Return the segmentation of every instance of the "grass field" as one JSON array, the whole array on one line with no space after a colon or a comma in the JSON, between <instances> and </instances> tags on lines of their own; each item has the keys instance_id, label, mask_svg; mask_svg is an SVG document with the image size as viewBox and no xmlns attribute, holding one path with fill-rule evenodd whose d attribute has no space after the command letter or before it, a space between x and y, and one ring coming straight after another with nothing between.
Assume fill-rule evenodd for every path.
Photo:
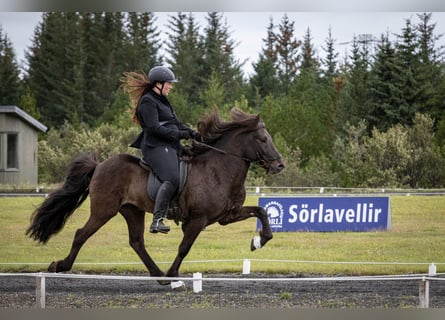
<instances>
[{"instance_id":1,"label":"grass field","mask_svg":"<svg viewBox=\"0 0 445 320\"><path fill-rule=\"evenodd\" d=\"M226 226L212 225L202 232L186 258L180 270L182 274L194 272L241 272L244 259L252 259L251 272L280 273L296 273L338 275L359 275L421 273L428 272L428 263L436 263L438 272L445 272L445 196L391 196L392 226L391 231L361 232L302 232L274 233L274 237L265 247L254 252L250 252L250 241L256 234L256 218ZM43 199L32 197L9 198L0 198L0 247L0 272L12 272L45 271L51 261L62 259L68 254L75 230L83 226L89 214L89 198L72 216L63 230L49 241L47 245L40 245L25 236L31 213ZM128 244L128 234L124 219L118 214L87 242L80 252L73 268L73 272L145 272L146 270L135 253ZM172 231L167 235L146 233L146 246L149 253L162 270L167 270L174 258L182 235L180 227L172 223ZM247 204L252 205L257 203L257 197L248 197ZM151 220L151 215L146 215L147 225ZM203 260L216 260L216 262L199 262ZM336 263L324 263L328 261ZM404 264L392 264L396 262Z\"/></svg>"}]
</instances>

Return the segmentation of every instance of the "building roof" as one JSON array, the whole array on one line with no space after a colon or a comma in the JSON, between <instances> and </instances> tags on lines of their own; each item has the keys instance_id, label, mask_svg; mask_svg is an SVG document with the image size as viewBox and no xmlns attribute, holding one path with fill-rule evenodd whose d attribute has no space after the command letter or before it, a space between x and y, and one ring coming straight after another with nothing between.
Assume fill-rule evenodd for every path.
<instances>
[{"instance_id":1,"label":"building roof","mask_svg":"<svg viewBox=\"0 0 445 320\"><path fill-rule=\"evenodd\" d=\"M42 130L40 131L45 132L47 131L47 127L37 120L24 111L18 107L16 106L0 105L0 113L10 113L14 114L29 124L37 129Z\"/></svg>"}]
</instances>

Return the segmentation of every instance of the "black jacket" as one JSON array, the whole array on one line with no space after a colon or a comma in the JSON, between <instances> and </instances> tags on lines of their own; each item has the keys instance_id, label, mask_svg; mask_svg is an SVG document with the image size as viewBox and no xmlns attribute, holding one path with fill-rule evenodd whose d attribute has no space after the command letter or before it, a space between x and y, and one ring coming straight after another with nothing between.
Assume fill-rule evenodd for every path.
<instances>
[{"instance_id":1,"label":"black jacket","mask_svg":"<svg viewBox=\"0 0 445 320\"><path fill-rule=\"evenodd\" d=\"M194 133L193 130L181 122L177 118L167 98L158 94L151 90L140 99L137 110L138 119L139 119L142 131L130 146L132 147L139 148L143 145L154 147L159 146L169 146L177 150L181 150L180 139L192 137Z\"/></svg>"}]
</instances>

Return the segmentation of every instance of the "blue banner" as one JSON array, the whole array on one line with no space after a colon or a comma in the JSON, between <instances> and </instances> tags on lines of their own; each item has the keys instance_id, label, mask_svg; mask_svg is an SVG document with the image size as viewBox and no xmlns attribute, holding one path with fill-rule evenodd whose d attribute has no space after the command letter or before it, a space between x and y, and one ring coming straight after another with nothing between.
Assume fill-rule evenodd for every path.
<instances>
[{"instance_id":1,"label":"blue banner","mask_svg":"<svg viewBox=\"0 0 445 320\"><path fill-rule=\"evenodd\" d=\"M302 231L319 231L323 232L336 231L364 231L387 230L391 228L391 217L389 197L380 197L269 197L259 197L259 206L263 207L267 213L269 222L273 232ZM261 224L258 219L257 229L261 229Z\"/></svg>"}]
</instances>

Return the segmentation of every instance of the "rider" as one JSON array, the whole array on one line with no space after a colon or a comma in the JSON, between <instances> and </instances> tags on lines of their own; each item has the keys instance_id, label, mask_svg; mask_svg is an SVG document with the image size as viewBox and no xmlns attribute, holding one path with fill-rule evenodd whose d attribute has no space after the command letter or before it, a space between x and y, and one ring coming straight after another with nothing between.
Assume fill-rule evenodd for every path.
<instances>
[{"instance_id":1,"label":"rider","mask_svg":"<svg viewBox=\"0 0 445 320\"><path fill-rule=\"evenodd\" d=\"M195 131L181 122L177 117L167 97L174 83L178 81L173 73L169 68L162 66L156 66L149 70L148 76L135 72L125 73L124 87L130 95L132 102L137 102L133 120L140 124L142 132L130 146L142 149L143 159L150 167L162 183L156 196L153 215L153 219L150 229L150 233L168 233L170 229L169 225L163 222L167 215L168 206L179 185L179 163L178 154L183 150L179 139L199 138L199 134Z\"/></svg>"}]
</instances>

